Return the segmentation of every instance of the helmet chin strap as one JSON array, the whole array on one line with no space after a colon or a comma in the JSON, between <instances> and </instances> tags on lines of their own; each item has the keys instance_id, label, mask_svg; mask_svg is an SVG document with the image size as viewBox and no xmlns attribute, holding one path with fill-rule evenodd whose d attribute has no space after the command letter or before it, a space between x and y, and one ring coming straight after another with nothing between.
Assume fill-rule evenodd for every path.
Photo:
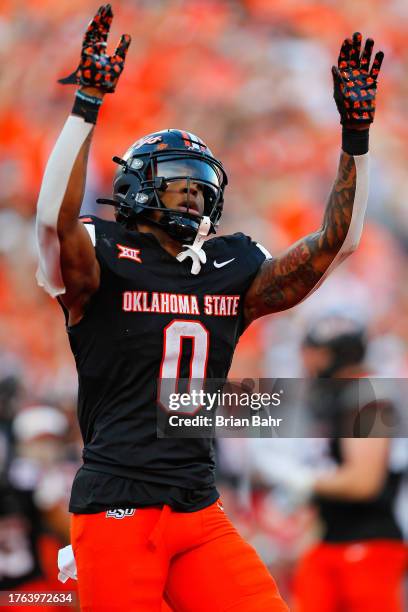
<instances>
[{"instance_id":1,"label":"helmet chin strap","mask_svg":"<svg viewBox=\"0 0 408 612\"><path fill-rule=\"evenodd\" d=\"M201 271L201 264L206 264L206 255L202 248L204 241L208 234L211 228L210 218L206 216L203 216L193 244L189 245L184 244L183 246L185 250L179 253L176 258L180 262L184 261L188 257L192 257L192 264L191 273L196 276Z\"/></svg>"}]
</instances>

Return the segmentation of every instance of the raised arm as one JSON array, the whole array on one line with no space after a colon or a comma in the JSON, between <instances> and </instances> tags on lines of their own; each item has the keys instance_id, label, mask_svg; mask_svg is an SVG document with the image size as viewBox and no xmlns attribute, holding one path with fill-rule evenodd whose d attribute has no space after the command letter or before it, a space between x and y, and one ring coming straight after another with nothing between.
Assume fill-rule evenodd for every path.
<instances>
[{"instance_id":1,"label":"raised arm","mask_svg":"<svg viewBox=\"0 0 408 612\"><path fill-rule=\"evenodd\" d=\"M298 304L317 288L326 276L357 247L361 234L368 194L368 135L370 125L374 118L377 77L383 57L382 51L376 54L371 70L369 68L373 44L372 39L367 39L363 53L360 58L361 35L357 32L352 39L345 39L338 60L338 68L332 67L334 83L334 97L340 114L343 127L342 138L342 150L337 176L327 204L322 225L319 230L303 238L281 255L264 262L246 295L245 302L245 320L247 325L261 316L290 308Z\"/></svg>"},{"instance_id":2,"label":"raised arm","mask_svg":"<svg viewBox=\"0 0 408 612\"><path fill-rule=\"evenodd\" d=\"M37 207L37 241L39 256L38 282L53 296L61 295L61 300L70 312L70 323L75 322L81 318L85 304L98 287L100 271L91 237L78 219L84 193L88 155L97 115L105 93L114 91L123 68L130 37L123 35L114 54L110 57L105 54L107 37L112 19L111 5L103 5L89 25L84 37L80 63L76 71L60 83L80 85L71 114L68 118L49 158L43 179Z\"/></svg>"}]
</instances>

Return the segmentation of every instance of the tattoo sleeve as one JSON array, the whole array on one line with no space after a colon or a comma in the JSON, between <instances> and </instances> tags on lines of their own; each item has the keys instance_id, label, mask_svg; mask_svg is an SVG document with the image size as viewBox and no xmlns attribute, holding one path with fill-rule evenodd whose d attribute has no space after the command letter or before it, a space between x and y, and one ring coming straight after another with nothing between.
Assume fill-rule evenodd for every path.
<instances>
[{"instance_id":1,"label":"tattoo sleeve","mask_svg":"<svg viewBox=\"0 0 408 612\"><path fill-rule=\"evenodd\" d=\"M321 229L303 238L278 257L265 260L245 297L245 313L246 325L258 317L293 307L315 290L327 274L353 251L356 245L352 243L343 249L352 220L356 193L356 158L342 152L337 176L327 204ZM355 226L355 234L361 231L367 197L367 190L363 184L361 199L366 201Z\"/></svg>"}]
</instances>

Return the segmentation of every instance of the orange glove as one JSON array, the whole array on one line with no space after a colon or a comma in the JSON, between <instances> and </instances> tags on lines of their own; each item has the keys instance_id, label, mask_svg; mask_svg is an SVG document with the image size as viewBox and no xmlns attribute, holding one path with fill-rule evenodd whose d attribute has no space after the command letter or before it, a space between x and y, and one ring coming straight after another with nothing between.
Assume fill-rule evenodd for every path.
<instances>
[{"instance_id":1,"label":"orange glove","mask_svg":"<svg viewBox=\"0 0 408 612\"><path fill-rule=\"evenodd\" d=\"M357 32L350 38L345 39L341 48L338 60L338 67L333 66L332 70L334 85L334 97L341 119L341 124L347 129L368 129L374 119L376 99L377 77L385 54L381 51L377 52L370 71L370 61L374 42L370 37L366 41L364 50L360 58L362 35Z\"/></svg>"},{"instance_id":2,"label":"orange glove","mask_svg":"<svg viewBox=\"0 0 408 612\"><path fill-rule=\"evenodd\" d=\"M127 51L132 38L128 35L122 35L114 54L110 57L106 53L106 43L113 15L110 3L101 6L88 27L83 39L81 57L78 68L69 76L58 81L63 84L77 84L86 87L95 87L106 93L113 93L117 85L120 75L123 70Z\"/></svg>"}]
</instances>

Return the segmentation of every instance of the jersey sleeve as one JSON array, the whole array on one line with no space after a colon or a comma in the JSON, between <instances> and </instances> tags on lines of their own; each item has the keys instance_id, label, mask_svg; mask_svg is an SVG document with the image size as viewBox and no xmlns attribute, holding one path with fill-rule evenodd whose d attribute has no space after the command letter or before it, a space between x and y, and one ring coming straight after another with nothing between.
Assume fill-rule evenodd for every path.
<instances>
[{"instance_id":1,"label":"jersey sleeve","mask_svg":"<svg viewBox=\"0 0 408 612\"><path fill-rule=\"evenodd\" d=\"M99 299L101 295L107 291L111 291L116 284L117 245L123 241L123 229L121 225L114 221L110 221L91 215L80 217L80 218L91 239L100 268L100 282L99 287L91 299L91 302Z\"/></svg>"},{"instance_id":2,"label":"jersey sleeve","mask_svg":"<svg viewBox=\"0 0 408 612\"><path fill-rule=\"evenodd\" d=\"M92 215L88 215L79 217L88 233L95 248L96 256L100 265L102 277L109 267L108 263L112 258L112 247L118 238L117 234L119 229L118 224L115 222L104 220Z\"/></svg>"},{"instance_id":3,"label":"jersey sleeve","mask_svg":"<svg viewBox=\"0 0 408 612\"><path fill-rule=\"evenodd\" d=\"M238 335L237 337L241 336L245 329L244 312L244 308L245 296L264 261L272 257L268 250L262 245L243 233L236 233L229 237L231 250L235 255L240 264L239 274L235 275L234 282L234 292L241 296L239 312Z\"/></svg>"},{"instance_id":4,"label":"jersey sleeve","mask_svg":"<svg viewBox=\"0 0 408 612\"><path fill-rule=\"evenodd\" d=\"M100 223L103 223L103 220L91 215L87 215L85 216L80 216L79 219L82 222L90 237L93 245L95 248L96 255L101 267L101 282L104 275L104 271L103 258L101 258L98 252L99 250L97 247L97 227L99 231L98 236L100 232ZM68 326L69 318L69 312L63 303L59 296L56 296L58 302L63 312L66 326ZM98 290L91 299L91 301L94 299L99 290Z\"/></svg>"},{"instance_id":5,"label":"jersey sleeve","mask_svg":"<svg viewBox=\"0 0 408 612\"><path fill-rule=\"evenodd\" d=\"M239 292L242 294L246 293L253 281L260 267L265 260L273 257L265 247L248 236L242 233L236 233L231 236L233 243L233 248L237 255L237 260L242 261Z\"/></svg>"},{"instance_id":6,"label":"jersey sleeve","mask_svg":"<svg viewBox=\"0 0 408 612\"><path fill-rule=\"evenodd\" d=\"M81 215L80 219L88 233L91 239L93 246L96 247L96 232L95 217L89 217L91 216L82 217Z\"/></svg>"}]
</instances>

